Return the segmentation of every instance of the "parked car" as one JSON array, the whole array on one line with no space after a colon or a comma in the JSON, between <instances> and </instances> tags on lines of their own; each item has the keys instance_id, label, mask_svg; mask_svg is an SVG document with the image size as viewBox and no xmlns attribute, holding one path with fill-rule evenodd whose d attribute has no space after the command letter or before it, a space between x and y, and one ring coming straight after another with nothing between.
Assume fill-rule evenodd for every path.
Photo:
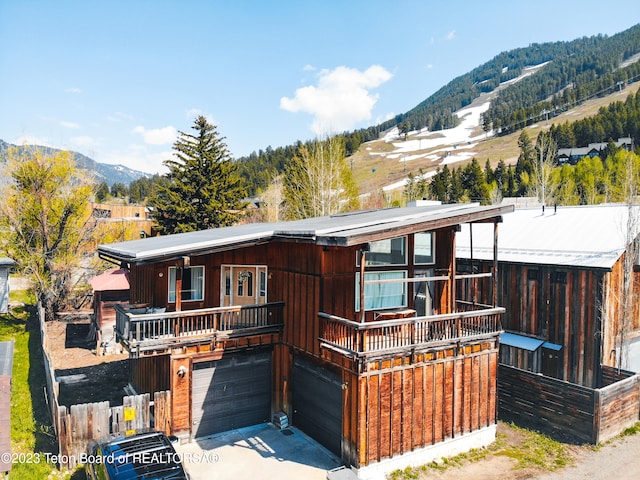
<instances>
[{"instance_id":1,"label":"parked car","mask_svg":"<svg viewBox=\"0 0 640 480\"><path fill-rule=\"evenodd\" d=\"M180 457L177 453L170 439L164 433L152 431L126 436L121 436L106 439L96 443L91 449L86 461L87 477L92 480L159 480L163 479L180 480L188 480L188 475L185 471Z\"/></svg>"}]
</instances>

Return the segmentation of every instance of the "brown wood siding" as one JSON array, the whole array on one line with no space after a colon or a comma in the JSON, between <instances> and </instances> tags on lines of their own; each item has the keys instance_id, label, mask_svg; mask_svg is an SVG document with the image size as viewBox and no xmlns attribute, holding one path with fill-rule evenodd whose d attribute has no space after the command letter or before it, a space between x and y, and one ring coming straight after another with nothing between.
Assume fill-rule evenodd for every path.
<instances>
[{"instance_id":1,"label":"brown wood siding","mask_svg":"<svg viewBox=\"0 0 640 480\"><path fill-rule=\"evenodd\" d=\"M507 421L514 421L520 425L540 430L556 438L566 441L586 442L595 444L609 439L637 422L640 409L639 405L640 393L637 375L627 372L626 377L599 389L595 389L570 383L507 366L500 365L498 377L500 412L500 419Z\"/></svg>"},{"instance_id":2,"label":"brown wood siding","mask_svg":"<svg viewBox=\"0 0 640 480\"><path fill-rule=\"evenodd\" d=\"M191 433L191 386L192 364L190 358L174 358L171 362L170 380L171 389L172 432L177 435ZM178 375L178 371L180 367L186 368L188 373L183 376Z\"/></svg>"},{"instance_id":3,"label":"brown wood siding","mask_svg":"<svg viewBox=\"0 0 640 480\"><path fill-rule=\"evenodd\" d=\"M500 263L498 274L498 304L507 310L502 319L503 328L507 331L540 338L563 347L560 353L562 368L559 374L560 378L580 385L593 386L598 382L601 359L602 309L603 303L606 312L616 311L614 295L604 296L603 286L610 274L604 270L596 269L563 268L554 266ZM490 303L490 281L485 280L475 284L479 303ZM475 285L470 281L459 281L459 297L469 301L473 299ZM491 263L474 261L475 268L484 272L490 271ZM605 322L612 321L609 313ZM470 264L466 259L461 265ZM528 367L522 362L521 367Z\"/></svg>"},{"instance_id":4,"label":"brown wood siding","mask_svg":"<svg viewBox=\"0 0 640 480\"><path fill-rule=\"evenodd\" d=\"M129 359L129 363L130 381L138 393L152 393L170 389L170 355L155 355Z\"/></svg>"},{"instance_id":5,"label":"brown wood siding","mask_svg":"<svg viewBox=\"0 0 640 480\"><path fill-rule=\"evenodd\" d=\"M422 354L415 363L399 359L369 364L368 371L361 376L355 391L359 391L360 399L357 403L360 407L358 425L361 430L360 435L353 436L353 431L343 433L352 435L346 439L358 443L360 451L358 458L361 466L427 446L494 424L496 420L495 396L497 385L497 350L492 343L466 348L457 356L454 349L430 354Z\"/></svg>"}]
</instances>

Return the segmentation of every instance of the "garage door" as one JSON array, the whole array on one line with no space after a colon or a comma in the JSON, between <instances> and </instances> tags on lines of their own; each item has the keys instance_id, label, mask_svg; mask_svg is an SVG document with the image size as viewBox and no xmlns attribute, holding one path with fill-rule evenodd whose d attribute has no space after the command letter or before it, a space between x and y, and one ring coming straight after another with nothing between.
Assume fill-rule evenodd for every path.
<instances>
[{"instance_id":1,"label":"garage door","mask_svg":"<svg viewBox=\"0 0 640 480\"><path fill-rule=\"evenodd\" d=\"M339 375L321 366L316 365L301 357L295 357L293 369L293 424L330 450L338 455L341 455L342 421L342 383Z\"/></svg>"},{"instance_id":2,"label":"garage door","mask_svg":"<svg viewBox=\"0 0 640 480\"><path fill-rule=\"evenodd\" d=\"M220 360L197 363L193 363L192 386L192 415L193 423L192 436L199 437L269 421L271 409L271 378L272 374L271 359L271 350L227 354Z\"/></svg>"}]
</instances>

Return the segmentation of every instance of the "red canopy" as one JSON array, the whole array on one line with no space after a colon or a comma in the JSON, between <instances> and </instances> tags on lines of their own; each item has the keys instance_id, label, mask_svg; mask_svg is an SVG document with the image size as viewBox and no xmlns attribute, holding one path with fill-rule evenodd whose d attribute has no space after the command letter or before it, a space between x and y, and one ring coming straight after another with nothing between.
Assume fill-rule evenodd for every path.
<instances>
[{"instance_id":1,"label":"red canopy","mask_svg":"<svg viewBox=\"0 0 640 480\"><path fill-rule=\"evenodd\" d=\"M130 289L129 276L129 271L125 269L114 269L94 277L89 281L94 291L103 291L126 290Z\"/></svg>"}]
</instances>

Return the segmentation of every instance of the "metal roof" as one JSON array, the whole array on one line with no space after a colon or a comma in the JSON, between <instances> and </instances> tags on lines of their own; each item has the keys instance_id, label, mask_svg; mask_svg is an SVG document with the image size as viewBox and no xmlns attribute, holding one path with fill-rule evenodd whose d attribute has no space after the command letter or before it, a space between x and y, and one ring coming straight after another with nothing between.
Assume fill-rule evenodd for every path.
<instances>
[{"instance_id":1,"label":"metal roof","mask_svg":"<svg viewBox=\"0 0 640 480\"><path fill-rule=\"evenodd\" d=\"M0 257L0 266L8 266L10 267L16 265L16 263L13 259L6 257Z\"/></svg>"},{"instance_id":2,"label":"metal roof","mask_svg":"<svg viewBox=\"0 0 640 480\"><path fill-rule=\"evenodd\" d=\"M503 262L611 269L625 250L626 227L630 209L625 205L609 205L603 205L568 207L546 208L544 215L541 208L515 210L512 214L504 216L503 221L498 228L498 260ZM493 260L493 225L474 224L472 228L473 259ZM459 258L471 258L469 226L464 224L456 239L456 253ZM640 206L633 206L631 216L638 219L632 223L633 236L637 237L640 232Z\"/></svg>"},{"instance_id":3,"label":"metal roof","mask_svg":"<svg viewBox=\"0 0 640 480\"><path fill-rule=\"evenodd\" d=\"M530 351L535 351L540 347L557 351L562 349L562 345L555 344L531 337L512 333L505 332L500 335L500 344L510 346Z\"/></svg>"},{"instance_id":4,"label":"metal roof","mask_svg":"<svg viewBox=\"0 0 640 480\"><path fill-rule=\"evenodd\" d=\"M476 204L456 204L454 205L435 205L362 211L287 222L250 224L142 239L103 245L99 245L98 251L102 256L115 260L134 262L139 262L233 249L240 246L281 239L290 239L323 245L350 246L378 239L391 237L412 232L423 231L471 221L480 221L496 217L513 211L513 206L507 205L483 207Z\"/></svg>"},{"instance_id":5,"label":"metal roof","mask_svg":"<svg viewBox=\"0 0 640 480\"><path fill-rule=\"evenodd\" d=\"M546 342L546 341L538 339L516 334L508 333L501 333L500 336L500 344L519 348L530 351L534 351L536 350Z\"/></svg>"}]
</instances>

